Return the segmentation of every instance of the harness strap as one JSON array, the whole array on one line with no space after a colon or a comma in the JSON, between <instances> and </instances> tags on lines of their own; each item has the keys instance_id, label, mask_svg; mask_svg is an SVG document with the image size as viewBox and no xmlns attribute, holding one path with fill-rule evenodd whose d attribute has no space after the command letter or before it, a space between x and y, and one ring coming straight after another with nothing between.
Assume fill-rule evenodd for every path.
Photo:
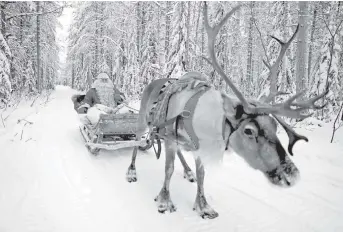
<instances>
[{"instance_id":1,"label":"harness strap","mask_svg":"<svg viewBox=\"0 0 343 232\"><path fill-rule=\"evenodd\" d=\"M189 114L187 117L183 116L182 115L182 119L184 122L184 127L193 145L196 150L199 148L199 140L195 133L193 128L192 121L196 105L197 105L199 98L210 88L205 88L207 89L201 90L192 96L185 105L184 112L188 112Z\"/></svg>"},{"instance_id":2,"label":"harness strap","mask_svg":"<svg viewBox=\"0 0 343 232\"><path fill-rule=\"evenodd\" d=\"M174 124L175 123L177 124L175 128L176 133L176 137L178 137L177 131L179 122L181 120L183 120L183 124L186 131L191 141L191 142L196 150L199 148L199 140L195 133L193 128L192 121L194 113L195 108L201 95L205 93L209 88L205 88L207 89L201 90L199 91L192 96L187 102L182 112L176 116L156 126L158 132L159 131L160 132L161 128L164 132L165 126Z\"/></svg>"},{"instance_id":3,"label":"harness strap","mask_svg":"<svg viewBox=\"0 0 343 232\"><path fill-rule=\"evenodd\" d=\"M228 150L229 143L230 137L235 130L235 129L232 124L231 121L229 121L225 116L224 123L229 125L230 127L230 133L226 142L225 150ZM225 133L225 129L224 128L223 133ZM224 139L225 141L225 138Z\"/></svg>"}]
</instances>

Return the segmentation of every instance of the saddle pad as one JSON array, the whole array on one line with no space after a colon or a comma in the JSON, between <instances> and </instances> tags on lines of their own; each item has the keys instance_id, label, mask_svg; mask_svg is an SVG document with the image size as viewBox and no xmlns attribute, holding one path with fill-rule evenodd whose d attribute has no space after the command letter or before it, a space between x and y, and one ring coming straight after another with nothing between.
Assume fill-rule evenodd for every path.
<instances>
[{"instance_id":1,"label":"saddle pad","mask_svg":"<svg viewBox=\"0 0 343 232\"><path fill-rule=\"evenodd\" d=\"M155 103L150 112L150 116L148 122L154 126L158 126L166 121L168 106L169 101L172 95L185 89L195 89L199 90L204 89L211 86L209 82L208 82L206 78L199 78L198 73L191 73L197 75L191 75L187 73L179 79L173 79L166 82L163 86Z\"/></svg>"}]
</instances>

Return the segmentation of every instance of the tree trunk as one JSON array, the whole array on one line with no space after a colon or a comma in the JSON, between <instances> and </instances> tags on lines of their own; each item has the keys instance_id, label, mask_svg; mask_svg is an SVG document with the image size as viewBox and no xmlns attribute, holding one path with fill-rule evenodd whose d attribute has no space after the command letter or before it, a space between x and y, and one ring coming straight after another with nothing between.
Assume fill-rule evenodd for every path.
<instances>
[{"instance_id":1,"label":"tree trunk","mask_svg":"<svg viewBox=\"0 0 343 232\"><path fill-rule=\"evenodd\" d=\"M94 2L95 6L96 17L96 21L95 26L96 24L95 35L95 65L94 76L97 76L99 72L99 33L99 26L98 19L99 21L98 15L99 11L98 2Z\"/></svg>"},{"instance_id":2,"label":"tree trunk","mask_svg":"<svg viewBox=\"0 0 343 232\"><path fill-rule=\"evenodd\" d=\"M187 2L187 8L186 29L187 33L185 43L185 71L188 71L190 68L189 48L190 32L191 34L190 23L190 14L191 2Z\"/></svg>"},{"instance_id":3,"label":"tree trunk","mask_svg":"<svg viewBox=\"0 0 343 232\"><path fill-rule=\"evenodd\" d=\"M5 2L1 2L0 5L1 3L0 7L1 5L0 9L1 7L1 32L4 38L6 38L6 32L5 17L5 12L6 4Z\"/></svg>"},{"instance_id":4,"label":"tree trunk","mask_svg":"<svg viewBox=\"0 0 343 232\"><path fill-rule=\"evenodd\" d=\"M20 33L19 38L20 36L19 40L20 38L20 45L22 45L23 41L23 36L24 24L23 19L24 18L20 17Z\"/></svg>"},{"instance_id":5,"label":"tree trunk","mask_svg":"<svg viewBox=\"0 0 343 232\"><path fill-rule=\"evenodd\" d=\"M156 41L157 45L156 43L157 57L157 62L159 69L160 72L161 70L161 59L163 59L164 58L160 57L161 45L160 38L161 24L160 19L161 21L161 11L160 7L158 7L157 12L157 23L156 36L157 40Z\"/></svg>"},{"instance_id":6,"label":"tree trunk","mask_svg":"<svg viewBox=\"0 0 343 232\"><path fill-rule=\"evenodd\" d=\"M140 24L141 22L141 3L139 2L137 2L136 9L136 38L137 54L137 60L138 64L140 61L140 57L141 41L141 36L140 38L141 30Z\"/></svg>"},{"instance_id":7,"label":"tree trunk","mask_svg":"<svg viewBox=\"0 0 343 232\"><path fill-rule=\"evenodd\" d=\"M166 19L166 24L165 31L166 29L165 42L165 64L168 60L169 52L170 28L171 19L170 15L171 7L171 3L172 2L168 1L166 3L166 16L165 21Z\"/></svg>"},{"instance_id":8,"label":"tree trunk","mask_svg":"<svg viewBox=\"0 0 343 232\"><path fill-rule=\"evenodd\" d=\"M201 16L202 20L201 21L202 28L201 26L201 55L204 55L208 53L205 53L205 33L204 18L205 17ZM200 66L202 71L203 71L204 65L204 59L200 59Z\"/></svg>"},{"instance_id":9,"label":"tree trunk","mask_svg":"<svg viewBox=\"0 0 343 232\"><path fill-rule=\"evenodd\" d=\"M308 65L308 71L308 84L311 83L311 79L310 81L311 76L312 62L312 56L313 42L315 27L316 25L317 9L316 3L313 4L315 4L314 9L313 15L313 19L311 27L310 41L309 48Z\"/></svg>"},{"instance_id":10,"label":"tree trunk","mask_svg":"<svg viewBox=\"0 0 343 232\"><path fill-rule=\"evenodd\" d=\"M72 77L71 84L71 88L74 89L75 76L74 63L72 60Z\"/></svg>"},{"instance_id":11,"label":"tree trunk","mask_svg":"<svg viewBox=\"0 0 343 232\"><path fill-rule=\"evenodd\" d=\"M282 60L281 69L281 77L280 90L283 91L287 91L288 87L289 87L287 77L288 79L288 68L289 70L288 63L288 55L291 52L287 51L286 51L285 55ZM288 14L289 10L289 3L285 1L283 1L283 8L284 12L283 19L283 37L284 41L287 40L288 36L287 24L288 26L289 24Z\"/></svg>"},{"instance_id":12,"label":"tree trunk","mask_svg":"<svg viewBox=\"0 0 343 232\"><path fill-rule=\"evenodd\" d=\"M142 4L141 7L141 22L140 20L141 27L140 33L141 49L139 55L139 61L140 66L139 66L140 68L143 62L143 58L142 60L143 54L142 47L143 45L147 46L148 45L144 43L146 42L144 38L146 37L144 37L146 30L145 32L146 18L146 8L147 4Z\"/></svg>"},{"instance_id":13,"label":"tree trunk","mask_svg":"<svg viewBox=\"0 0 343 232\"><path fill-rule=\"evenodd\" d=\"M91 74L90 69L88 69L87 72L87 81L89 88L90 88L93 82L92 73Z\"/></svg>"},{"instance_id":14,"label":"tree trunk","mask_svg":"<svg viewBox=\"0 0 343 232\"><path fill-rule=\"evenodd\" d=\"M197 3L194 4L195 8L194 6L194 11L195 13L197 8L198 9L197 20L195 32L195 46L196 44L195 50L196 48L196 53L195 53L198 57L198 48L197 50L198 44L198 36L199 32L198 34L199 29L201 14L201 2ZM198 59L195 59L195 61L193 65L193 69L194 71L198 64ZM202 60L202 58L199 59Z\"/></svg>"},{"instance_id":15,"label":"tree trunk","mask_svg":"<svg viewBox=\"0 0 343 232\"><path fill-rule=\"evenodd\" d=\"M308 24L307 14L308 2L303 1L299 1L299 22L300 26L297 38L297 54L296 75L296 93L300 93L306 86L305 85L307 82L306 62L307 58L306 54L307 46L307 22Z\"/></svg>"},{"instance_id":16,"label":"tree trunk","mask_svg":"<svg viewBox=\"0 0 343 232\"><path fill-rule=\"evenodd\" d=\"M42 84L42 81L40 77L40 41L40 18L38 14L37 13L36 20L37 27L36 30L36 49L37 55L36 53L37 63L37 89L40 94L42 90L41 88ZM36 12L38 13L40 10L40 3L38 0L36 3Z\"/></svg>"},{"instance_id":17,"label":"tree trunk","mask_svg":"<svg viewBox=\"0 0 343 232\"><path fill-rule=\"evenodd\" d=\"M253 73L252 75L252 39L253 21L253 17L250 17L249 26L248 44L248 49L247 66L247 87L248 91L246 92L250 93L251 91L251 86L253 78L252 77ZM253 9L254 5L254 3L252 2L250 2L250 6L251 10Z\"/></svg>"},{"instance_id":18,"label":"tree trunk","mask_svg":"<svg viewBox=\"0 0 343 232\"><path fill-rule=\"evenodd\" d=\"M99 7L100 18L99 21L99 42L99 66L100 64L99 72L105 72L109 71L103 66L106 64L106 60L104 58L104 20L104 2L101 1ZM110 76L111 76L110 72L109 75Z\"/></svg>"}]
</instances>

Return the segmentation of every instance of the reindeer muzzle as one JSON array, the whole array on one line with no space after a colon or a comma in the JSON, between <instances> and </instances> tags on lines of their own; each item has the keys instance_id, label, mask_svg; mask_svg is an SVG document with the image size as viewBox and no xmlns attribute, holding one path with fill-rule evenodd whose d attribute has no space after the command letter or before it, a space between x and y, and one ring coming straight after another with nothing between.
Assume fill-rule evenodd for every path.
<instances>
[{"instance_id":1,"label":"reindeer muzzle","mask_svg":"<svg viewBox=\"0 0 343 232\"><path fill-rule=\"evenodd\" d=\"M286 156L284 161L282 162L280 166L271 171L267 171L265 174L269 180L272 184L277 185L281 187L290 187L294 186L297 182L300 176L300 173L298 169L292 161Z\"/></svg>"}]
</instances>

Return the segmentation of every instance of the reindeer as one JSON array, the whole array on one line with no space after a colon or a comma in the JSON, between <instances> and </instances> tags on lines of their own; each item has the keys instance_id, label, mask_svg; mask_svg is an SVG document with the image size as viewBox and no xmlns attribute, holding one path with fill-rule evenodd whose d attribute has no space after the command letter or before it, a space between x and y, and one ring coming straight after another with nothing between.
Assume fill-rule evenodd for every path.
<instances>
[{"instance_id":1,"label":"reindeer","mask_svg":"<svg viewBox=\"0 0 343 232\"><path fill-rule=\"evenodd\" d=\"M183 119L188 118L183 114L185 106L191 97L196 94L196 90L186 89L176 93L169 99L167 121L171 119L171 124L165 125L165 131L161 136L165 138L165 179L161 190L155 200L158 205L158 211L162 213L168 211L172 212L177 210L170 197L169 187L174 168L175 153L182 157L181 150L191 150L195 158L197 186L197 192L193 209L203 218L215 218L219 215L207 202L204 190L204 161L214 156L222 158L226 145L230 147L248 163L251 168L261 171L272 184L287 187L293 186L297 182L299 175L299 171L281 144L276 134L278 121L289 135L288 153L293 156L292 148L297 141L302 140L309 141L306 137L299 135L278 116L282 116L297 119L303 119L312 115L303 113L310 109L319 109L325 106L318 106L314 103L327 94L328 90L313 98L301 101L299 99L305 92L294 95L284 102L275 104L269 104L279 93L272 93L263 101L247 101L227 76L219 65L214 51L215 39L221 28L231 15L242 6L237 6L228 13L217 26L211 27L208 20L207 6L205 2L203 11L205 28L208 36L208 48L211 61L207 60L227 83L233 91L237 98L232 97L211 87L205 90L196 104L191 121L194 131L199 141L199 147L193 149L184 145L177 140L185 133L185 128L178 125L177 120L172 120L176 117ZM150 83L143 92L141 103L139 123L140 127L138 139L147 129L151 131L154 127L147 120L150 111L166 79L159 79ZM285 43L274 37L281 45L281 51L275 63L267 66L270 70L270 75L275 75L286 50L294 38L298 30L298 26L291 38ZM133 152L132 161L128 169L127 175L128 181L136 181L136 174L135 161L137 153L137 147ZM193 72L192 75L202 75Z\"/></svg>"}]
</instances>

